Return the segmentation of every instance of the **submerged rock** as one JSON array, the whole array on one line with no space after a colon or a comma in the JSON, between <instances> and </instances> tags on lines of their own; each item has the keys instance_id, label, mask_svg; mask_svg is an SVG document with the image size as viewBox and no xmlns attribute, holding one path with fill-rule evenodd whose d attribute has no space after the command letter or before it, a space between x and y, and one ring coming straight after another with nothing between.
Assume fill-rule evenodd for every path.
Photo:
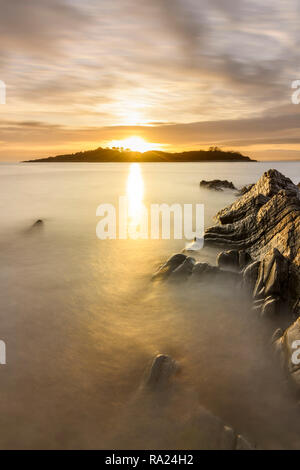
<instances>
[{"instance_id":1,"label":"submerged rock","mask_svg":"<svg viewBox=\"0 0 300 470\"><path fill-rule=\"evenodd\" d=\"M151 367L150 372L146 381L146 387L150 388L150 389L162 387L166 385L172 375L178 370L178 366L176 362L170 356L162 354L158 354L153 360Z\"/></svg>"},{"instance_id":2,"label":"submerged rock","mask_svg":"<svg viewBox=\"0 0 300 470\"><path fill-rule=\"evenodd\" d=\"M217 257L217 264L220 268L227 269L241 270L245 268L252 260L250 256L246 251L242 250L230 250L228 251L224 251L220 253Z\"/></svg>"},{"instance_id":3,"label":"submerged rock","mask_svg":"<svg viewBox=\"0 0 300 470\"><path fill-rule=\"evenodd\" d=\"M160 266L156 273L155 272L152 278L153 279L165 279L178 267L184 262L187 257L186 255L182 253L178 253L171 256L167 261L167 262Z\"/></svg>"},{"instance_id":4,"label":"submerged rock","mask_svg":"<svg viewBox=\"0 0 300 470\"><path fill-rule=\"evenodd\" d=\"M186 257L184 261L176 268L170 273L171 278L174 279L180 279L187 278L192 274L195 263L195 259L191 257Z\"/></svg>"},{"instance_id":5,"label":"submerged rock","mask_svg":"<svg viewBox=\"0 0 300 470\"><path fill-rule=\"evenodd\" d=\"M33 225L34 226L41 226L43 224L43 220L42 219L38 219Z\"/></svg>"},{"instance_id":6,"label":"submerged rock","mask_svg":"<svg viewBox=\"0 0 300 470\"><path fill-rule=\"evenodd\" d=\"M232 182L230 182L226 180L221 180L217 179L215 180L208 181L202 180L200 183L200 187L204 187L205 188L214 190L218 191L222 191L225 187L225 189L230 189L234 190L236 189Z\"/></svg>"},{"instance_id":7,"label":"submerged rock","mask_svg":"<svg viewBox=\"0 0 300 470\"><path fill-rule=\"evenodd\" d=\"M37 219L30 227L24 230L25 235L26 234L30 234L42 229L44 226L44 221L41 219Z\"/></svg>"},{"instance_id":8,"label":"submerged rock","mask_svg":"<svg viewBox=\"0 0 300 470\"><path fill-rule=\"evenodd\" d=\"M241 196L245 194L249 191L251 190L254 185L254 184L255 183L251 184L245 186L238 190L237 194L235 195L240 196Z\"/></svg>"}]
</instances>

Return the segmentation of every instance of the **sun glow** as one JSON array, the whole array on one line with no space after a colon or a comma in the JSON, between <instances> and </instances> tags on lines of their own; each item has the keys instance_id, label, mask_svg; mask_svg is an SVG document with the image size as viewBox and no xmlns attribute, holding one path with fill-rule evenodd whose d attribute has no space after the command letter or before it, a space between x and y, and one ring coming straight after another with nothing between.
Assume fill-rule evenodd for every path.
<instances>
[{"instance_id":1,"label":"sun glow","mask_svg":"<svg viewBox=\"0 0 300 470\"><path fill-rule=\"evenodd\" d=\"M142 153L147 151L156 149L161 148L159 144L150 143L146 142L143 138L137 136L133 136L123 140L115 140L109 143L110 148L111 147L115 147L122 148L125 150L129 149L130 150L136 152L140 152Z\"/></svg>"},{"instance_id":2,"label":"sun glow","mask_svg":"<svg viewBox=\"0 0 300 470\"><path fill-rule=\"evenodd\" d=\"M141 224L145 230L145 227L143 224L144 220L143 215L145 212L145 207L143 202L144 194L144 183L141 171L141 167L138 163L134 163L130 165L130 169L127 181L127 191L128 229L130 233L132 238L138 238L139 226L141 229Z\"/></svg>"}]
</instances>

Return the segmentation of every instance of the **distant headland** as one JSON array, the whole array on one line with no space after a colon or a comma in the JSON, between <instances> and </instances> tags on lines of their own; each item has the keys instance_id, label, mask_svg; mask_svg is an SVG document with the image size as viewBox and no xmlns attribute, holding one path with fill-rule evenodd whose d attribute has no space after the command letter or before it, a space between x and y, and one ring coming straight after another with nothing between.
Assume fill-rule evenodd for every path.
<instances>
[{"instance_id":1,"label":"distant headland","mask_svg":"<svg viewBox=\"0 0 300 470\"><path fill-rule=\"evenodd\" d=\"M60 155L53 157L43 158L25 161L28 162L82 162L88 163L107 162L211 162L247 162L256 161L248 157L243 155L239 152L229 151L224 151L217 147L211 147L207 150L188 151L176 153L171 153L157 150L153 150L145 152L138 152L122 148L102 148L100 147L94 150L79 152L72 154Z\"/></svg>"}]
</instances>

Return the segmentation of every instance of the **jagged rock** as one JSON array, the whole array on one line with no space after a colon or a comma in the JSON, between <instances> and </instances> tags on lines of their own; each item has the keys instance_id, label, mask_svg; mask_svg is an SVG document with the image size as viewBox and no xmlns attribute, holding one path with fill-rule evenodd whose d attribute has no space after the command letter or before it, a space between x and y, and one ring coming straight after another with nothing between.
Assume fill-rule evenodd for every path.
<instances>
[{"instance_id":1,"label":"jagged rock","mask_svg":"<svg viewBox=\"0 0 300 470\"><path fill-rule=\"evenodd\" d=\"M237 270L243 269L251 262L251 258L250 256L246 251L242 250L230 250L228 251L224 251L220 253L217 257L217 264L220 268L227 269L229 268Z\"/></svg>"},{"instance_id":2,"label":"jagged rock","mask_svg":"<svg viewBox=\"0 0 300 470\"><path fill-rule=\"evenodd\" d=\"M275 248L264 258L260 264L257 280L253 293L254 297L265 297L276 295L285 298L287 291L289 275L289 264L287 259Z\"/></svg>"},{"instance_id":3,"label":"jagged rock","mask_svg":"<svg viewBox=\"0 0 300 470\"><path fill-rule=\"evenodd\" d=\"M217 265L221 268L227 269L225 268L239 269L239 251L237 250L230 250L228 251L224 251L218 254L217 259Z\"/></svg>"},{"instance_id":4,"label":"jagged rock","mask_svg":"<svg viewBox=\"0 0 300 470\"><path fill-rule=\"evenodd\" d=\"M252 259L248 252L247 252L244 250L239 250L239 268L242 270L252 262Z\"/></svg>"},{"instance_id":5,"label":"jagged rock","mask_svg":"<svg viewBox=\"0 0 300 470\"><path fill-rule=\"evenodd\" d=\"M257 279L260 266L260 261L255 261L246 267L243 272L243 282L245 287L249 289L251 293L253 292Z\"/></svg>"},{"instance_id":6,"label":"jagged rock","mask_svg":"<svg viewBox=\"0 0 300 470\"><path fill-rule=\"evenodd\" d=\"M272 344L276 342L277 340L281 338L284 332L282 329L283 328L277 328L274 332L272 336L271 341Z\"/></svg>"},{"instance_id":7,"label":"jagged rock","mask_svg":"<svg viewBox=\"0 0 300 470\"><path fill-rule=\"evenodd\" d=\"M274 346L275 350L279 356L281 364L286 368L289 373L291 379L294 384L299 391L300 389L300 363L295 363L300 360L300 344L295 342L300 341L300 316L290 327L286 329L282 336L278 338L279 334L279 330L276 331L273 336L276 334L277 339L274 337Z\"/></svg>"},{"instance_id":8,"label":"jagged rock","mask_svg":"<svg viewBox=\"0 0 300 470\"><path fill-rule=\"evenodd\" d=\"M193 274L192 279L198 281L209 281L209 282L218 280L225 283L231 283L236 284L241 281L240 273L229 271L225 271L216 266L213 266L207 263L198 262L194 266L192 274Z\"/></svg>"},{"instance_id":9,"label":"jagged rock","mask_svg":"<svg viewBox=\"0 0 300 470\"><path fill-rule=\"evenodd\" d=\"M218 179L209 181L202 180L200 183L200 187L205 187L205 188L214 190L218 191L222 191L224 189L223 188L236 190L234 189L236 189L232 182L230 182L226 180L221 180Z\"/></svg>"},{"instance_id":10,"label":"jagged rock","mask_svg":"<svg viewBox=\"0 0 300 470\"><path fill-rule=\"evenodd\" d=\"M300 193L298 187L289 179L276 170L268 170L253 187L230 206L220 211L217 215L219 224L206 230L204 237L206 244L211 244L230 247L231 249L247 251L255 261L266 259L265 263L259 267L259 281L255 289L255 295L265 296L272 294L283 296L290 304L295 302L300 288ZM249 265L244 273L244 277L254 273ZM284 287L280 284L284 279Z\"/></svg>"},{"instance_id":11,"label":"jagged rock","mask_svg":"<svg viewBox=\"0 0 300 470\"><path fill-rule=\"evenodd\" d=\"M160 266L156 273L153 275L152 279L164 279L168 277L171 273L173 271L184 262L187 257L186 255L182 253L178 253L171 256L167 261L167 262Z\"/></svg>"},{"instance_id":12,"label":"jagged rock","mask_svg":"<svg viewBox=\"0 0 300 470\"><path fill-rule=\"evenodd\" d=\"M254 183L252 184L250 184L243 187L239 190L238 189L237 196L241 196L247 193L254 185Z\"/></svg>"},{"instance_id":13,"label":"jagged rock","mask_svg":"<svg viewBox=\"0 0 300 470\"><path fill-rule=\"evenodd\" d=\"M262 316L270 318L276 315L277 312L278 314L278 307L280 304L280 300L278 297L274 297L270 296L265 299L261 309Z\"/></svg>"},{"instance_id":14,"label":"jagged rock","mask_svg":"<svg viewBox=\"0 0 300 470\"><path fill-rule=\"evenodd\" d=\"M220 270L218 268L207 263L203 263L199 262L195 264L193 270L193 276L196 277L201 277L214 276L218 274Z\"/></svg>"},{"instance_id":15,"label":"jagged rock","mask_svg":"<svg viewBox=\"0 0 300 470\"><path fill-rule=\"evenodd\" d=\"M146 381L146 387L150 389L154 389L162 387L166 385L172 375L178 370L178 366L176 362L170 356L162 354L158 354L153 360L151 367L150 372Z\"/></svg>"},{"instance_id":16,"label":"jagged rock","mask_svg":"<svg viewBox=\"0 0 300 470\"><path fill-rule=\"evenodd\" d=\"M186 278L192 274L195 263L195 259L191 257L186 257L184 261L175 269L170 273L171 278L174 279L181 279Z\"/></svg>"}]
</instances>

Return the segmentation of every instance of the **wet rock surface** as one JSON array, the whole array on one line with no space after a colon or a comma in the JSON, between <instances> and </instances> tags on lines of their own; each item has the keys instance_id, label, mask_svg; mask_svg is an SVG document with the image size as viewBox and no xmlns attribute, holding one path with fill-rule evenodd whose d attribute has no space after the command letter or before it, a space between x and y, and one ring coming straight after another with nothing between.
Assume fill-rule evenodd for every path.
<instances>
[{"instance_id":1,"label":"wet rock surface","mask_svg":"<svg viewBox=\"0 0 300 470\"><path fill-rule=\"evenodd\" d=\"M255 298L265 298L272 295L281 299L291 305L295 302L299 294L300 284L300 193L298 187L276 170L268 170L253 187L230 206L220 211L216 217L219 223L207 229L204 236L206 244L227 247L231 247L230 251L219 255L220 264L230 262L234 265L238 265L236 254L233 250L243 250L255 261L260 263L248 268L244 275L245 279L251 278L252 284L258 270L253 294Z\"/></svg>"},{"instance_id":2,"label":"wet rock surface","mask_svg":"<svg viewBox=\"0 0 300 470\"><path fill-rule=\"evenodd\" d=\"M300 349L300 201L300 189L290 180L276 170L268 170L256 183L242 190L241 195L232 205L218 212L216 216L217 224L207 229L204 236L205 245L222 246L223 250L218 254L215 266L181 254L175 255L157 270L166 278L199 282L230 281L233 293L242 286L254 303L252 310L265 321L277 326L271 341L278 357L278 362L287 373L288 382L293 384L298 395L300 391L300 351L297 357L299 363L295 363L295 344ZM233 429L205 410L195 419L206 430L201 437L201 443L207 438L207 448L248 450L253 448L245 437L236 433Z\"/></svg>"},{"instance_id":3,"label":"wet rock surface","mask_svg":"<svg viewBox=\"0 0 300 470\"><path fill-rule=\"evenodd\" d=\"M170 356L162 354L158 354L153 360L146 382L146 387L149 389L155 389L160 388L165 386L171 377L175 374L178 369L178 365Z\"/></svg>"},{"instance_id":4,"label":"wet rock surface","mask_svg":"<svg viewBox=\"0 0 300 470\"><path fill-rule=\"evenodd\" d=\"M243 250L255 261L245 267L243 271L243 283L253 297L253 310L265 318L275 318L289 311L291 321L293 316L299 319L288 328L282 336L275 341L277 351L280 351L281 362L285 365L292 380L300 390L300 368L291 363L292 352L291 348L293 340L300 339L299 317L300 313L299 293L300 289L300 196L299 187L286 177L276 170L269 170L260 178L256 184L242 191L243 195L230 206L225 208L218 213L216 217L218 224L206 230L205 237L205 243L219 246L231 247L231 250L218 254L218 264L223 267L232 266L238 269L239 265L237 251Z\"/></svg>"}]
</instances>

